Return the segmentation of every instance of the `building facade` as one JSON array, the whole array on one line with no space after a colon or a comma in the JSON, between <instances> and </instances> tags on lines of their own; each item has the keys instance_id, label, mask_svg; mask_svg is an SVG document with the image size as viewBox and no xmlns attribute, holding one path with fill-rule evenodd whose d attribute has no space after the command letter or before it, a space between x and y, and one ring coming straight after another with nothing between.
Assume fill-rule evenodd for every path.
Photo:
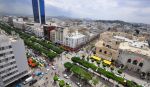
<instances>
[{"instance_id":1,"label":"building facade","mask_svg":"<svg viewBox=\"0 0 150 87\"><path fill-rule=\"evenodd\" d=\"M55 33L56 31L55 30L51 30L50 33L49 37L50 35L50 41L54 42L55 40Z\"/></svg>"},{"instance_id":2,"label":"building facade","mask_svg":"<svg viewBox=\"0 0 150 87\"><path fill-rule=\"evenodd\" d=\"M23 77L27 75L28 75L29 67L28 68L27 58L25 52L25 48L23 40L17 37L9 37L2 34L0 34L0 87L4 87Z\"/></svg>"},{"instance_id":3,"label":"building facade","mask_svg":"<svg viewBox=\"0 0 150 87\"><path fill-rule=\"evenodd\" d=\"M85 35L81 34L76 31L77 32L69 34L64 37L64 45L69 47L73 49L77 48L86 43L87 41L87 39Z\"/></svg>"},{"instance_id":4,"label":"building facade","mask_svg":"<svg viewBox=\"0 0 150 87\"><path fill-rule=\"evenodd\" d=\"M56 29L56 26L46 25L44 25L43 28L44 33L44 37L46 40L50 40L51 36L51 32L50 34L51 31Z\"/></svg>"},{"instance_id":5,"label":"building facade","mask_svg":"<svg viewBox=\"0 0 150 87\"><path fill-rule=\"evenodd\" d=\"M67 34L68 36L68 28L61 27L57 27L55 30L55 41L53 41L60 44L64 44L64 38Z\"/></svg>"},{"instance_id":6,"label":"building facade","mask_svg":"<svg viewBox=\"0 0 150 87\"><path fill-rule=\"evenodd\" d=\"M148 43L142 42L138 42L132 41L134 42L125 42L120 44L119 49L119 55L118 62L124 65L125 66L129 67L127 68L133 71L135 71L141 73L150 73L150 48L148 47Z\"/></svg>"},{"instance_id":7,"label":"building facade","mask_svg":"<svg viewBox=\"0 0 150 87\"><path fill-rule=\"evenodd\" d=\"M118 48L119 50L120 43L125 42L131 42L133 39L138 40L142 37L138 37L134 36L131 34L126 33L122 32L105 32L101 34L100 35L100 40L95 44L96 48L96 55L105 59L110 60L117 60L118 58L119 52Z\"/></svg>"},{"instance_id":8,"label":"building facade","mask_svg":"<svg viewBox=\"0 0 150 87\"><path fill-rule=\"evenodd\" d=\"M13 19L13 26L19 29L25 29L26 23L27 22L24 22L22 18L17 18L19 19Z\"/></svg>"},{"instance_id":9,"label":"building facade","mask_svg":"<svg viewBox=\"0 0 150 87\"><path fill-rule=\"evenodd\" d=\"M121 41L116 39L117 38L114 38L115 35L119 35L119 33L111 32L105 32L100 35L100 40L95 44L96 48L96 55L105 59L110 60L116 60L118 57L118 48Z\"/></svg>"},{"instance_id":10,"label":"building facade","mask_svg":"<svg viewBox=\"0 0 150 87\"><path fill-rule=\"evenodd\" d=\"M33 13L34 17L34 22L38 23L45 24L45 7L44 0L32 0Z\"/></svg>"},{"instance_id":11,"label":"building facade","mask_svg":"<svg viewBox=\"0 0 150 87\"><path fill-rule=\"evenodd\" d=\"M43 38L44 36L44 34L43 29L39 28L33 28L33 31L32 32L38 37Z\"/></svg>"}]
</instances>

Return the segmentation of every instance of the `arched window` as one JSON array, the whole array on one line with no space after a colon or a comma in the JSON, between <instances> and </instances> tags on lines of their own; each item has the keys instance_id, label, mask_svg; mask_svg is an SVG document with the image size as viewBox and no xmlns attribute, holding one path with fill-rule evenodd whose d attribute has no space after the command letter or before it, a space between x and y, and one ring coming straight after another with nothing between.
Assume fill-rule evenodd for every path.
<instances>
[{"instance_id":1,"label":"arched window","mask_svg":"<svg viewBox=\"0 0 150 87\"><path fill-rule=\"evenodd\" d=\"M137 65L138 61L136 60L134 60L133 63L135 65Z\"/></svg>"},{"instance_id":2,"label":"arched window","mask_svg":"<svg viewBox=\"0 0 150 87\"><path fill-rule=\"evenodd\" d=\"M105 46L105 43L103 43L103 46Z\"/></svg>"},{"instance_id":3,"label":"arched window","mask_svg":"<svg viewBox=\"0 0 150 87\"><path fill-rule=\"evenodd\" d=\"M104 51L104 54L107 54L107 51Z\"/></svg>"},{"instance_id":4,"label":"arched window","mask_svg":"<svg viewBox=\"0 0 150 87\"><path fill-rule=\"evenodd\" d=\"M142 67L143 65L143 63L139 63L139 66Z\"/></svg>"},{"instance_id":5,"label":"arched window","mask_svg":"<svg viewBox=\"0 0 150 87\"><path fill-rule=\"evenodd\" d=\"M102 52L101 48L99 51L100 52Z\"/></svg>"},{"instance_id":6,"label":"arched window","mask_svg":"<svg viewBox=\"0 0 150 87\"><path fill-rule=\"evenodd\" d=\"M127 62L130 63L131 63L131 59L128 59Z\"/></svg>"}]
</instances>

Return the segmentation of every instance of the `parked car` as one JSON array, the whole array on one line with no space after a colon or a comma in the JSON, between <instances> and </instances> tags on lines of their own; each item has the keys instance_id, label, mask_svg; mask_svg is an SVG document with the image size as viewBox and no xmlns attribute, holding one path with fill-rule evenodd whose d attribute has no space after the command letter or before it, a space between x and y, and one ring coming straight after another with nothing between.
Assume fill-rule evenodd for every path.
<instances>
[{"instance_id":1,"label":"parked car","mask_svg":"<svg viewBox=\"0 0 150 87\"><path fill-rule=\"evenodd\" d=\"M51 69L56 70L56 67L54 66L51 67L53 68Z\"/></svg>"},{"instance_id":2,"label":"parked car","mask_svg":"<svg viewBox=\"0 0 150 87\"><path fill-rule=\"evenodd\" d=\"M33 77L32 76L28 78L23 82L24 85L29 83L29 82L33 80Z\"/></svg>"},{"instance_id":3,"label":"parked car","mask_svg":"<svg viewBox=\"0 0 150 87\"><path fill-rule=\"evenodd\" d=\"M65 84L71 86L71 83L68 82Z\"/></svg>"},{"instance_id":4,"label":"parked car","mask_svg":"<svg viewBox=\"0 0 150 87\"><path fill-rule=\"evenodd\" d=\"M68 79L70 77L66 74L64 74L64 78Z\"/></svg>"},{"instance_id":5,"label":"parked car","mask_svg":"<svg viewBox=\"0 0 150 87\"><path fill-rule=\"evenodd\" d=\"M82 85L78 82L76 82L76 83L78 87L82 87Z\"/></svg>"},{"instance_id":6,"label":"parked car","mask_svg":"<svg viewBox=\"0 0 150 87\"><path fill-rule=\"evenodd\" d=\"M30 86L37 82L37 80L35 79L29 82L29 86Z\"/></svg>"}]
</instances>

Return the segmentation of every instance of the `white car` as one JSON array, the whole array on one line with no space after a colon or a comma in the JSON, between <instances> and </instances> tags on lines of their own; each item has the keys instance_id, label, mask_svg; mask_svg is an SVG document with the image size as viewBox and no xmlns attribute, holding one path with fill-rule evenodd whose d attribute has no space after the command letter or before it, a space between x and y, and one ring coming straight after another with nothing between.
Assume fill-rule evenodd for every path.
<instances>
[{"instance_id":1,"label":"white car","mask_svg":"<svg viewBox=\"0 0 150 87\"><path fill-rule=\"evenodd\" d=\"M71 86L71 83L67 82L66 84L70 86Z\"/></svg>"},{"instance_id":2,"label":"white car","mask_svg":"<svg viewBox=\"0 0 150 87\"><path fill-rule=\"evenodd\" d=\"M60 78L58 78L58 81L60 81Z\"/></svg>"},{"instance_id":3,"label":"white car","mask_svg":"<svg viewBox=\"0 0 150 87\"><path fill-rule=\"evenodd\" d=\"M77 86L82 87L82 85L78 82L76 82Z\"/></svg>"},{"instance_id":4,"label":"white car","mask_svg":"<svg viewBox=\"0 0 150 87\"><path fill-rule=\"evenodd\" d=\"M68 79L69 78L67 74L64 74L64 78Z\"/></svg>"},{"instance_id":5,"label":"white car","mask_svg":"<svg viewBox=\"0 0 150 87\"><path fill-rule=\"evenodd\" d=\"M47 72L48 71L51 69L47 68Z\"/></svg>"},{"instance_id":6,"label":"white car","mask_svg":"<svg viewBox=\"0 0 150 87\"><path fill-rule=\"evenodd\" d=\"M54 66L51 67L53 68L51 69L56 70L56 67Z\"/></svg>"}]
</instances>

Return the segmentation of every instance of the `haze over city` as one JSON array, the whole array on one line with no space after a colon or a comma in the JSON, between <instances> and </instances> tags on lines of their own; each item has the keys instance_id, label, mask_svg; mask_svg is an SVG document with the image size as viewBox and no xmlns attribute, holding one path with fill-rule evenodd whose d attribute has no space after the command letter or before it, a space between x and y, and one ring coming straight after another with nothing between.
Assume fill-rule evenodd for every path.
<instances>
[{"instance_id":1,"label":"haze over city","mask_svg":"<svg viewBox=\"0 0 150 87\"><path fill-rule=\"evenodd\" d=\"M46 16L61 16L77 18L87 18L92 19L109 20L122 20L128 22L132 22L145 23L150 24L150 0L45 0L45 8ZM31 15L33 14L32 9L32 1L30 0L0 0L0 13L3 14L23 15Z\"/></svg>"}]
</instances>

